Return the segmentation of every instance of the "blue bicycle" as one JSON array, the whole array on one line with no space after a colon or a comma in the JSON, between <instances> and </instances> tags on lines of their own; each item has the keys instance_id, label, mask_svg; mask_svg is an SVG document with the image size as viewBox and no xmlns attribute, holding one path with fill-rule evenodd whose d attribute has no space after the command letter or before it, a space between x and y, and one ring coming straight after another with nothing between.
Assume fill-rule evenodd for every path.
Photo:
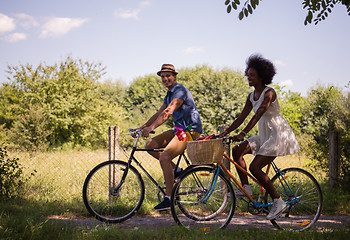
<instances>
[{"instance_id":1,"label":"blue bicycle","mask_svg":"<svg viewBox=\"0 0 350 240\"><path fill-rule=\"evenodd\" d=\"M246 174L259 186L252 196L247 193L238 181L224 165L221 159L215 163L195 165L188 167L174 186L172 194L171 208L173 217L177 224L181 225L188 229L196 229L206 232L211 232L226 227L233 217L236 204L236 200L230 178L243 193L247 196L242 200L247 202L249 212L253 214L268 214L272 204L272 200L270 196L263 188L256 178L242 168L223 152L222 157L227 159ZM266 169L268 174L272 166L275 175L271 179L276 189L288 206L280 218L270 221L277 229L285 229L293 231L302 231L311 227L316 223L321 213L323 200L321 188L315 178L308 172L299 168L288 168L281 171L273 161ZM209 141L216 141L216 144L226 144L230 145L232 142L232 137L226 137L222 139L208 140Z\"/></svg>"}]
</instances>

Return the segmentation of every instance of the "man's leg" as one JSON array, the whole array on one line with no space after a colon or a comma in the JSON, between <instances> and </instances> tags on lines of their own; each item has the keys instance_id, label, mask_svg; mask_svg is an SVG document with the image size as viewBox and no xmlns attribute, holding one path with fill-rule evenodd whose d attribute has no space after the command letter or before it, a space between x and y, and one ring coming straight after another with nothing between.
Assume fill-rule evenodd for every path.
<instances>
[{"instance_id":1,"label":"man's leg","mask_svg":"<svg viewBox=\"0 0 350 240\"><path fill-rule=\"evenodd\" d=\"M162 169L166 187L166 196L170 197L171 195L174 182L174 169L175 165L172 161L173 158L172 157L167 151L163 151L160 155L159 161Z\"/></svg>"},{"instance_id":2,"label":"man's leg","mask_svg":"<svg viewBox=\"0 0 350 240\"><path fill-rule=\"evenodd\" d=\"M171 129L168 131L161 133L163 134L158 135L153 138L149 139L146 143L145 146L146 149L158 149L166 147L171 140L174 136L174 134ZM163 152L159 152L149 151L148 153L155 158L159 160L160 160L161 154ZM171 164L174 169L176 165L171 161Z\"/></svg>"}]
</instances>

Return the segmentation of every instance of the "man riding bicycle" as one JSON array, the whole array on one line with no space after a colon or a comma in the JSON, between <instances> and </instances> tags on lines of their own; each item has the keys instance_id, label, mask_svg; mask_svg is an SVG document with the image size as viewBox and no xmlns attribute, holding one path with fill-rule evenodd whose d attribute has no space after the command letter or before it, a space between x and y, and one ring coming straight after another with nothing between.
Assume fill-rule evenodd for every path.
<instances>
[{"instance_id":1,"label":"man riding bicycle","mask_svg":"<svg viewBox=\"0 0 350 240\"><path fill-rule=\"evenodd\" d=\"M149 137L149 133L164 123L173 115L174 121L174 126L176 127L189 128L193 139L198 138L203 131L201 120L195 103L192 95L188 89L181 84L177 83L177 73L174 66L171 64L163 64L160 71L157 72L168 91L160 108L145 124L138 128L143 130L142 135L144 137ZM152 149L165 148L163 152L149 152L149 154L159 160L162 169L166 187L166 195L163 201L153 208L155 210L160 211L170 209L170 198L174 182L174 174L179 173L181 169L175 169L176 165L172 161L172 159L181 154L186 149L187 145L186 141L181 141L176 135L174 130L168 130L148 140L145 146L146 149Z\"/></svg>"}]
</instances>

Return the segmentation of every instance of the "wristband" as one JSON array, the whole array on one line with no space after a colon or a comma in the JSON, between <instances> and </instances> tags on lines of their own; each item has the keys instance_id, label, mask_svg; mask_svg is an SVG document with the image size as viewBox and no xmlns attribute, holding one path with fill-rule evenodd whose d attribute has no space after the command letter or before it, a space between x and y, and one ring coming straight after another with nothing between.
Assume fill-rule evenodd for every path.
<instances>
[{"instance_id":1,"label":"wristband","mask_svg":"<svg viewBox=\"0 0 350 240\"><path fill-rule=\"evenodd\" d=\"M247 133L243 131L240 132L244 134L245 137L247 134Z\"/></svg>"}]
</instances>

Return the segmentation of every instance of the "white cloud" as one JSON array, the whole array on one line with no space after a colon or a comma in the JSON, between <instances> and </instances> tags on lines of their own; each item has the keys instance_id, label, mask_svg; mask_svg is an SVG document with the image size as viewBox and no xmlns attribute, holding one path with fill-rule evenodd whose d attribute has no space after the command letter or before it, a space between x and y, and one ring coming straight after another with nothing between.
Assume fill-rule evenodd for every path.
<instances>
[{"instance_id":1,"label":"white cloud","mask_svg":"<svg viewBox=\"0 0 350 240\"><path fill-rule=\"evenodd\" d=\"M189 47L184 50L185 54L194 54L198 53L203 52L203 49L201 47L193 46L194 47Z\"/></svg>"},{"instance_id":2,"label":"white cloud","mask_svg":"<svg viewBox=\"0 0 350 240\"><path fill-rule=\"evenodd\" d=\"M120 9L115 10L114 15L115 17L123 19L138 19L138 16L141 11L141 9L122 9L118 8Z\"/></svg>"},{"instance_id":3,"label":"white cloud","mask_svg":"<svg viewBox=\"0 0 350 240\"><path fill-rule=\"evenodd\" d=\"M280 85L282 86L291 87L294 85L293 81L289 79L288 80L282 81Z\"/></svg>"},{"instance_id":4,"label":"white cloud","mask_svg":"<svg viewBox=\"0 0 350 240\"><path fill-rule=\"evenodd\" d=\"M23 33L12 33L14 34L10 34L6 36L3 38L5 41L13 43L19 41L27 39L27 35Z\"/></svg>"},{"instance_id":5,"label":"white cloud","mask_svg":"<svg viewBox=\"0 0 350 240\"><path fill-rule=\"evenodd\" d=\"M285 63L281 60L276 60L272 62L277 66L279 66L283 67L287 65L286 63Z\"/></svg>"},{"instance_id":6,"label":"white cloud","mask_svg":"<svg viewBox=\"0 0 350 240\"><path fill-rule=\"evenodd\" d=\"M149 0L144 0L146 1L141 1L138 6L140 7L132 9L127 9L119 8L114 11L114 15L116 18L125 19L133 19L137 20L139 19L139 15L143 9L144 8L151 5L153 3Z\"/></svg>"},{"instance_id":7,"label":"white cloud","mask_svg":"<svg viewBox=\"0 0 350 240\"><path fill-rule=\"evenodd\" d=\"M73 29L79 27L88 21L88 19L76 18L67 18L53 17L48 20L42 27L42 32L41 30L40 36L41 38L52 37L57 37L62 36L66 34Z\"/></svg>"},{"instance_id":8,"label":"white cloud","mask_svg":"<svg viewBox=\"0 0 350 240\"><path fill-rule=\"evenodd\" d=\"M6 15L0 13L0 35L15 30L16 26L15 21L13 18L9 17Z\"/></svg>"},{"instance_id":9,"label":"white cloud","mask_svg":"<svg viewBox=\"0 0 350 240\"><path fill-rule=\"evenodd\" d=\"M34 17L23 13L21 13L14 15L16 16L16 20L19 24L21 26L26 29L28 29L32 27L36 27L40 25L39 24L35 19Z\"/></svg>"},{"instance_id":10,"label":"white cloud","mask_svg":"<svg viewBox=\"0 0 350 240\"><path fill-rule=\"evenodd\" d=\"M151 1L150 0L147 0L140 2L139 6L141 7L145 7L151 5Z\"/></svg>"}]
</instances>

